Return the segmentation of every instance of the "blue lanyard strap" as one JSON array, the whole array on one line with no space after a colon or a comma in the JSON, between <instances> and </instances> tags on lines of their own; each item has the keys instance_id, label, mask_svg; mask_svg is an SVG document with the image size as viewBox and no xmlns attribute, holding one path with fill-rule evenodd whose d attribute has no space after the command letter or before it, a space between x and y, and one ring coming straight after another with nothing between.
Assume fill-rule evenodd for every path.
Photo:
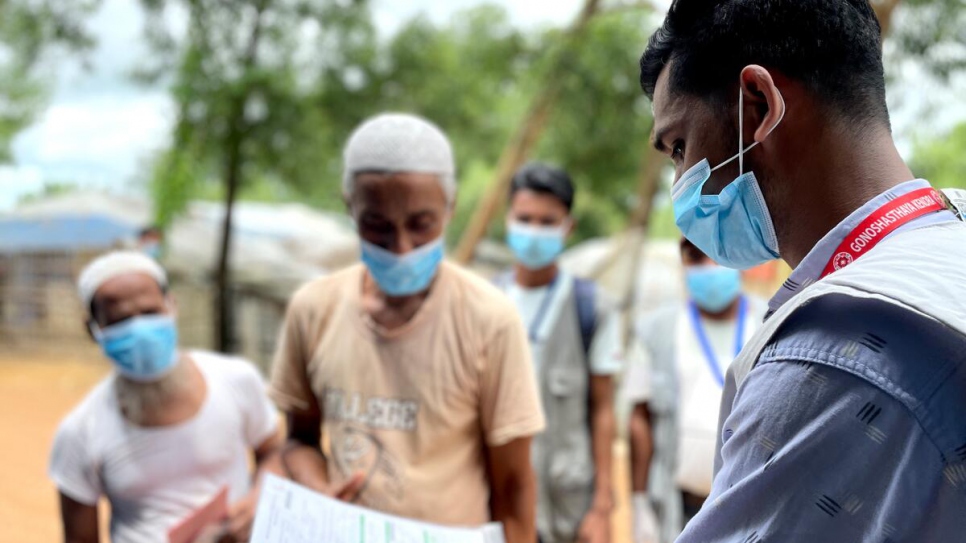
<instances>
[{"instance_id":1,"label":"blue lanyard strap","mask_svg":"<svg viewBox=\"0 0 966 543\"><path fill-rule=\"evenodd\" d=\"M548 291L543 298L537 312L534 316L529 328L529 340L533 343L537 342L540 327L545 319L548 310L555 293L556 288L560 274L558 273L551 282L548 287Z\"/></svg>"},{"instance_id":2,"label":"blue lanyard strap","mask_svg":"<svg viewBox=\"0 0 966 543\"><path fill-rule=\"evenodd\" d=\"M705 357L706 362L711 372L719 386L724 387L724 377L723 372L708 338L701 320L700 313L696 304L692 300L689 304L689 313L692 326L697 337ZM739 300L738 313L736 321L735 348L734 346L735 358L739 355L742 349L744 341L744 323L747 310L747 300L743 295Z\"/></svg>"}]
</instances>

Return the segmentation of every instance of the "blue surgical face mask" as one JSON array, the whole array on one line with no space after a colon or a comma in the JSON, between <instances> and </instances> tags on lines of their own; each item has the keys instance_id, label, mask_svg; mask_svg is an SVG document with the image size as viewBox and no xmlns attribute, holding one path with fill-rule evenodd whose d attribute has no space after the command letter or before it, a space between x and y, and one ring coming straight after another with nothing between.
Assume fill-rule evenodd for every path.
<instances>
[{"instance_id":1,"label":"blue surgical face mask","mask_svg":"<svg viewBox=\"0 0 966 543\"><path fill-rule=\"evenodd\" d=\"M743 154L759 143L758 141L745 148L743 142L743 93L739 91L739 153L712 169L706 159L701 160L682 175L680 180L672 187L672 199L676 224L685 236L714 261L729 268L746 269L779 257L777 235L765 201L754 173L743 171ZM735 160L739 161L739 176L717 194L702 194L703 187L710 178L712 172ZM782 116L771 130L777 127L784 115L785 107L782 101Z\"/></svg>"},{"instance_id":2,"label":"blue surgical face mask","mask_svg":"<svg viewBox=\"0 0 966 543\"><path fill-rule=\"evenodd\" d=\"M741 278L738 270L712 264L710 265L688 266L685 271L686 285L691 298L698 307L710 313L717 313L722 311L738 298L741 292Z\"/></svg>"},{"instance_id":3,"label":"blue surgical face mask","mask_svg":"<svg viewBox=\"0 0 966 543\"><path fill-rule=\"evenodd\" d=\"M507 229L506 242L520 264L529 269L541 269L553 264L564 249L565 240L569 224L553 227L533 226L517 222L509 222Z\"/></svg>"},{"instance_id":4,"label":"blue surgical face mask","mask_svg":"<svg viewBox=\"0 0 966 543\"><path fill-rule=\"evenodd\" d=\"M437 272L438 268L444 257L444 243L442 236L438 239L402 255L394 253L361 239L361 259L382 291L389 296L406 296L422 292L428 289Z\"/></svg>"},{"instance_id":5,"label":"blue surgical face mask","mask_svg":"<svg viewBox=\"0 0 966 543\"><path fill-rule=\"evenodd\" d=\"M157 260L161 257L162 248L160 242L150 242L143 244L140 248L141 252L154 259Z\"/></svg>"},{"instance_id":6,"label":"blue surgical face mask","mask_svg":"<svg viewBox=\"0 0 966 543\"><path fill-rule=\"evenodd\" d=\"M134 381L146 382L157 381L169 373L176 366L179 356L177 350L177 330L174 317L169 315L144 315L130 318L119 323L102 329L92 326L92 333L106 355L113 363L120 374Z\"/></svg>"}]
</instances>

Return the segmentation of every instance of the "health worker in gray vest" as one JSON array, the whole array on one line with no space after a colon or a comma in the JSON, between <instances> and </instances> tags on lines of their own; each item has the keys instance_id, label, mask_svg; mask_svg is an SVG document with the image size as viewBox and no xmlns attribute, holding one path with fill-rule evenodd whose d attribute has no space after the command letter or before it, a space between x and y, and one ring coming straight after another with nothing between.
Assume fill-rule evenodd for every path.
<instances>
[{"instance_id":1,"label":"health worker in gray vest","mask_svg":"<svg viewBox=\"0 0 966 543\"><path fill-rule=\"evenodd\" d=\"M632 406L628 433L630 442L634 543L671 543L702 506L711 490L718 416L725 372L751 335L759 328L767 308L764 301L744 293L740 271L717 264L687 239L681 239L680 250L688 298L684 302L672 303L647 313L635 321L632 349L640 356L631 357L623 381L622 399Z\"/></svg>"},{"instance_id":2,"label":"health worker in gray vest","mask_svg":"<svg viewBox=\"0 0 966 543\"><path fill-rule=\"evenodd\" d=\"M714 481L708 500L677 541L681 543L755 543L962 542L966 529L966 226L952 210L951 200L911 172L894 145L886 102L879 22L868 0L675 0L641 58L641 85L653 102L655 146L673 160L676 172L671 192L676 223L688 239L719 264L744 269L780 256L794 271L770 302L769 316L727 372L719 421Z\"/></svg>"},{"instance_id":3,"label":"health worker in gray vest","mask_svg":"<svg viewBox=\"0 0 966 543\"><path fill-rule=\"evenodd\" d=\"M538 481L537 528L542 543L570 542L605 543L610 542L610 514L614 506L611 480L612 448L615 430L613 396L613 376L622 369L622 345L619 318L591 282L575 278L558 267L557 260L575 224L571 214L575 190L570 176L562 170L538 162L524 166L512 180L507 221L507 241L517 260L512 272L496 281L515 303L528 330L533 359L547 421L547 430L533 440L532 459Z\"/></svg>"}]
</instances>

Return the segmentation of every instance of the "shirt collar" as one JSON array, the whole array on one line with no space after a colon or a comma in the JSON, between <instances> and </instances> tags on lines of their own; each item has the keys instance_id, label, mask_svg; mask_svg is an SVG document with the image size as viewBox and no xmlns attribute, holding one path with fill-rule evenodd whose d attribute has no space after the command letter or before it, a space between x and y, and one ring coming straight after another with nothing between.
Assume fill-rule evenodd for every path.
<instances>
[{"instance_id":1,"label":"shirt collar","mask_svg":"<svg viewBox=\"0 0 966 543\"><path fill-rule=\"evenodd\" d=\"M914 191L931 187L928 181L917 179L899 184L869 201L851 214L823 237L810 251L769 302L769 315L777 310L795 295L820 279L826 265L844 239L863 221L888 202ZM956 217L949 211L928 214L913 220L894 231L891 235L903 231L953 219Z\"/></svg>"}]
</instances>

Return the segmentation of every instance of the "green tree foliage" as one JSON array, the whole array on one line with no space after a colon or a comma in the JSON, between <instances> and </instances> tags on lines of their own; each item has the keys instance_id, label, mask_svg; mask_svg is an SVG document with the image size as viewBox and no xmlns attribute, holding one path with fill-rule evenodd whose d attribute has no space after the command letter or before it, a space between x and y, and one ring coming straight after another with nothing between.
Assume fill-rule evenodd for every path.
<instances>
[{"instance_id":1,"label":"green tree foliage","mask_svg":"<svg viewBox=\"0 0 966 543\"><path fill-rule=\"evenodd\" d=\"M560 42L561 32L553 29L525 32L513 26L504 8L484 4L456 14L446 24L436 24L422 16L409 21L393 37L380 42L368 23L353 21L361 30L302 69L314 78L304 83L309 92L286 99L299 113L280 131L296 141L274 159L284 161L285 169L269 174L257 168L241 197L297 198L322 208L341 209L341 150L350 131L364 119L381 111L405 111L421 114L439 124L453 139L461 181L457 212L449 235L456 239L482 195L504 146L546 70L546 60ZM637 61L646 39L645 13L629 11L596 19L583 43L567 61L561 96L535 158L559 164L571 171L578 185L578 238L609 234L620 228L633 202L636 172L650 129L650 111L636 81ZM224 183L192 181L212 177L197 169L211 153L202 149L195 159L159 161L163 175L155 186L158 201L174 200L174 205L159 205L159 209L179 210L189 198L201 196L223 198ZM173 150L192 148L177 142ZM498 223L493 234L503 233Z\"/></svg>"},{"instance_id":2,"label":"green tree foliage","mask_svg":"<svg viewBox=\"0 0 966 543\"><path fill-rule=\"evenodd\" d=\"M154 187L161 221L168 220L190 197L224 198L224 142L229 98L240 93L256 105L245 108L268 113L245 121L248 137L242 149L245 182L238 195L258 199L298 199L323 208L341 209L341 149L350 130L369 115L386 110L417 112L439 123L454 139L462 186L451 234L457 237L472 209L477 206L500 152L547 70L548 59L559 48L561 31L515 29L503 8L485 4L456 14L445 25L417 16L388 39L378 37L363 4L352 4L353 9L318 8L319 4L295 1L264 1L282 15L272 17L274 31L266 38L276 52L259 56L260 69L247 71L237 69L238 58L223 51L238 51L245 18L242 12L258 3L253 0L232 3L181 0L142 0L150 8L174 3L192 7L192 27L185 44L195 45L175 47L179 41L159 32L150 32L159 50L180 61L169 64L168 74L175 74L174 91L181 114L172 149L159 163ZM568 169L579 183L577 239L614 233L622 227L635 203L637 175L650 128L650 110L637 85L637 62L654 22L646 10L623 10L595 18L583 42L567 60L562 92L534 158L554 162ZM962 0L883 0L874 2L881 13L888 13L888 50L929 61L938 74L949 73L965 26L952 23L963 12ZM233 39L214 40L221 35L202 28L213 25L233 30L225 35ZM314 35L297 30L308 17L319 30ZM311 55L298 54L309 36ZM235 67L216 59L235 58ZM498 220L491 234L502 234ZM194 19L206 16L210 22L204 25ZM307 16L307 5L319 10Z\"/></svg>"},{"instance_id":3,"label":"green tree foliage","mask_svg":"<svg viewBox=\"0 0 966 543\"><path fill-rule=\"evenodd\" d=\"M518 80L524 76L530 51L523 36L511 26L506 13L500 8L483 6L458 14L450 25L438 27L422 16L410 21L385 44L374 39L349 51L349 65L328 68L310 105L328 123L316 152L327 161L326 176L303 188L312 200L323 205L332 201L325 195L340 194L341 150L350 131L366 118L381 111L404 111L423 115L440 125L452 137L460 171L465 172L475 163L492 165L508 135L521 100Z\"/></svg>"},{"instance_id":4,"label":"green tree foliage","mask_svg":"<svg viewBox=\"0 0 966 543\"><path fill-rule=\"evenodd\" d=\"M218 321L216 343L221 351L234 351L233 309L229 291L233 206L240 191L254 179L284 179L296 184L319 174L310 151L304 149L318 140L317 128L326 124L305 108L307 93L313 88L316 51L325 51L323 66L343 66L340 44L373 34L364 2L289 0L141 0L149 15L146 35L155 52L156 61L140 70L138 76L146 81L168 79L178 111L171 149L158 161L152 185L158 222L164 225L186 206L188 199L209 183L219 183L224 191L225 210L216 278L215 312ZM166 9L181 8L189 15L186 35L178 39L166 26Z\"/></svg>"},{"instance_id":5,"label":"green tree foliage","mask_svg":"<svg viewBox=\"0 0 966 543\"><path fill-rule=\"evenodd\" d=\"M79 190L77 185L67 182L46 182L43 186L42 190L38 192L23 195L17 200L18 205L42 201L49 198L73 193Z\"/></svg>"},{"instance_id":6,"label":"green tree foliage","mask_svg":"<svg viewBox=\"0 0 966 543\"><path fill-rule=\"evenodd\" d=\"M142 0L151 15L146 33L157 54L155 64L140 70L139 77L148 81L169 80L178 112L170 149L157 163L152 188L159 223L166 224L183 209L189 199L203 193L224 196L228 188L227 171L237 167L239 187L244 192L252 182L287 183L301 187L313 186L327 165L318 155L331 124L322 111L304 107L317 82L316 72L340 66L343 43L371 40L373 32L364 4L356 2L349 8L341 7L342 3L293 0L252 0L225 2L218 0ZM165 26L164 10L177 5L187 10L190 16L186 36L175 37ZM320 51L326 52L324 62L316 62Z\"/></svg>"},{"instance_id":7,"label":"green tree foliage","mask_svg":"<svg viewBox=\"0 0 966 543\"><path fill-rule=\"evenodd\" d=\"M93 45L93 41L82 25L84 18L98 7L100 0L0 0L0 163L9 160L9 144L13 137L29 123L44 104L47 79L50 75L39 70L44 55L54 49L61 49L73 52L84 52Z\"/></svg>"},{"instance_id":8,"label":"green tree foliage","mask_svg":"<svg viewBox=\"0 0 966 543\"><path fill-rule=\"evenodd\" d=\"M461 189L456 216L449 235L456 239L492 177L500 152L549 68L548 61L560 46L562 30L550 29L527 34L513 28L505 11L498 6L484 5L456 14L448 25L436 26L423 17L411 21L387 44L384 70L374 70L369 79L370 106L359 118L384 108L418 112L440 124L453 139L461 174ZM650 112L636 80L638 58L647 37L639 30L646 27L645 11L628 11L596 18L575 53L565 59L565 69L559 71L563 90L534 158L566 167L578 184L578 239L613 233L622 226L632 202L641 153L649 138ZM492 233L502 235L502 222L497 221Z\"/></svg>"},{"instance_id":9,"label":"green tree foliage","mask_svg":"<svg viewBox=\"0 0 966 543\"><path fill-rule=\"evenodd\" d=\"M895 11L889 11L892 20L883 22L883 26L886 31L887 51L894 60L909 59L921 64L942 81L948 82L951 75L966 69L966 2L959 0L878 0L878 4L895 4Z\"/></svg>"},{"instance_id":10,"label":"green tree foliage","mask_svg":"<svg viewBox=\"0 0 966 543\"><path fill-rule=\"evenodd\" d=\"M937 188L966 188L966 122L955 127L948 135L926 141L917 142L914 148L912 167L915 174L930 181Z\"/></svg>"},{"instance_id":11,"label":"green tree foliage","mask_svg":"<svg viewBox=\"0 0 966 543\"><path fill-rule=\"evenodd\" d=\"M505 11L499 7L484 5L455 15L449 24L438 27L422 16L410 22L384 47L385 68L372 78L375 107L364 112L363 117L381 110L398 110L418 113L438 123L453 139L461 185L456 215L449 233L451 240L456 240L483 194L495 168L501 151L526 106L538 47L517 29L513 28Z\"/></svg>"},{"instance_id":12,"label":"green tree foliage","mask_svg":"<svg viewBox=\"0 0 966 543\"><path fill-rule=\"evenodd\" d=\"M563 90L535 158L558 163L573 175L579 188L577 204L578 239L612 234L621 228L634 207L641 157L649 143L651 117L649 104L640 89L637 77L639 57L646 45L647 33L640 30L648 27L649 12L638 10L598 16L591 24L582 44L563 70ZM552 42L556 36L551 33L543 38L544 43Z\"/></svg>"}]
</instances>

